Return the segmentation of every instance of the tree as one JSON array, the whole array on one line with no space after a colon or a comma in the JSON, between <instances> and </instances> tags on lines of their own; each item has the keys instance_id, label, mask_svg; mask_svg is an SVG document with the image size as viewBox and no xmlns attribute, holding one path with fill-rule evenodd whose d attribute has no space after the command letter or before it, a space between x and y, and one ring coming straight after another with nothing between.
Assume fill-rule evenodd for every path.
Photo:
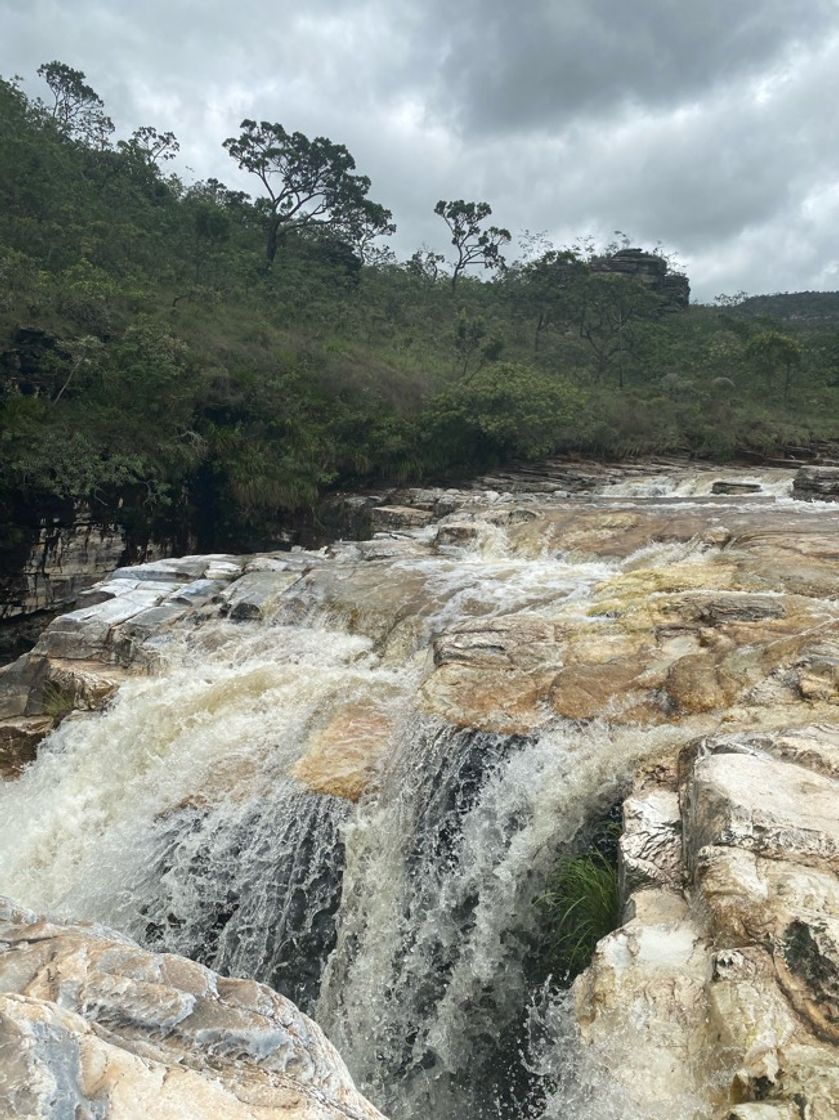
<instances>
[{"instance_id":1,"label":"tree","mask_svg":"<svg viewBox=\"0 0 839 1120\"><path fill-rule=\"evenodd\" d=\"M460 310L456 323L454 338L454 349L460 363L460 376L467 380L482 369L485 363L498 360L504 348L504 341L496 336L487 337L488 332L485 320L482 316L470 317L464 308ZM477 365L470 371L473 358Z\"/></svg>"},{"instance_id":2,"label":"tree","mask_svg":"<svg viewBox=\"0 0 839 1120\"><path fill-rule=\"evenodd\" d=\"M299 232L327 229L358 247L367 246L372 237L395 232L391 212L368 199L370 178L355 174L355 161L345 146L320 136L310 139L301 132L288 133L281 124L246 120L241 123L242 133L238 138L227 138L224 147L241 168L257 176L266 192L258 204L264 217L266 233L266 257L270 267L285 235L292 230Z\"/></svg>"},{"instance_id":3,"label":"tree","mask_svg":"<svg viewBox=\"0 0 839 1120\"><path fill-rule=\"evenodd\" d=\"M639 282L622 276L606 273L588 273L573 284L569 291L569 302L575 316L580 335L588 344L595 358L597 375L602 378L611 368L617 372L618 385L621 390L625 385L626 363L633 342L631 327L640 320L655 318L661 312L662 300Z\"/></svg>"},{"instance_id":4,"label":"tree","mask_svg":"<svg viewBox=\"0 0 839 1120\"><path fill-rule=\"evenodd\" d=\"M68 138L98 149L107 148L114 124L104 111L104 102L86 82L84 73L56 60L39 66L37 74L44 79L53 96L52 106L41 103L45 112L54 120L61 133Z\"/></svg>"},{"instance_id":5,"label":"tree","mask_svg":"<svg viewBox=\"0 0 839 1120\"><path fill-rule=\"evenodd\" d=\"M538 354L542 334L554 320L563 315L565 309L564 298L569 287L585 273L586 266L573 250L555 250L551 249L517 269L513 278L513 291L523 312L535 319L533 345L534 356Z\"/></svg>"},{"instance_id":6,"label":"tree","mask_svg":"<svg viewBox=\"0 0 839 1120\"><path fill-rule=\"evenodd\" d=\"M493 212L487 202L466 202L462 200L447 201L439 200L433 211L444 220L452 234L451 241L457 253L457 259L453 265L451 283L453 291L459 278L466 268L477 265L487 268L503 268L504 264L499 247L512 239L508 230L494 226L482 230L481 223Z\"/></svg>"},{"instance_id":7,"label":"tree","mask_svg":"<svg viewBox=\"0 0 839 1120\"><path fill-rule=\"evenodd\" d=\"M750 339L746 347L746 355L751 361L756 369L760 369L766 377L767 387L771 389L777 372L782 370L784 374L784 400L788 402L793 369L801 364L802 354L800 343L793 337L771 329L759 331Z\"/></svg>"},{"instance_id":8,"label":"tree","mask_svg":"<svg viewBox=\"0 0 839 1120\"><path fill-rule=\"evenodd\" d=\"M152 126L141 126L134 131L128 141L119 141L117 147L128 156L132 156L149 165L158 165L159 161L167 161L174 158L180 149L180 145L174 134L170 131L160 133Z\"/></svg>"},{"instance_id":9,"label":"tree","mask_svg":"<svg viewBox=\"0 0 839 1120\"><path fill-rule=\"evenodd\" d=\"M441 266L445 261L445 257L424 247L419 249L404 263L405 270L413 277L434 283L441 277Z\"/></svg>"}]
</instances>

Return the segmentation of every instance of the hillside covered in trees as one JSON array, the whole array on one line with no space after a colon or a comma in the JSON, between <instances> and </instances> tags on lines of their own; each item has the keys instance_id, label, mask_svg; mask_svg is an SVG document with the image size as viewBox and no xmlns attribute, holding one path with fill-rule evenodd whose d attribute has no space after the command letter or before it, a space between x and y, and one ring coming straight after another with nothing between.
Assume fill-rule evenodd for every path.
<instances>
[{"instance_id":1,"label":"hillside covered in trees","mask_svg":"<svg viewBox=\"0 0 839 1120\"><path fill-rule=\"evenodd\" d=\"M149 534L205 549L265 547L285 523L335 488L444 479L565 449L610 457L671 452L726 459L744 451L779 454L785 446L839 435L839 330L832 324L776 320L738 304L673 310L673 271L660 289L602 263L620 246L558 248L537 237L516 238L492 224L488 203L428 199L452 248L446 259L424 248L401 262L386 247L395 219L342 144L293 132L278 123L244 121L239 137L220 138L235 167L250 173L251 195L212 179L187 183L168 170L178 139L146 125L117 141L105 107L82 74L58 62L42 66L43 99L28 98L15 81L0 81L0 509L4 553L20 548L36 519L87 504L103 519L118 519L140 538Z\"/></svg>"}]
</instances>

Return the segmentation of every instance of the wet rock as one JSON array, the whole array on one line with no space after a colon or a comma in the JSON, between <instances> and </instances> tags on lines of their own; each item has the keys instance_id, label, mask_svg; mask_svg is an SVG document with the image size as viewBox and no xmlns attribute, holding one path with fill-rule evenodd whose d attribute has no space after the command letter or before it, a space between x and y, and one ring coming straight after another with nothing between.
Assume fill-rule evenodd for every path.
<instances>
[{"instance_id":1,"label":"wet rock","mask_svg":"<svg viewBox=\"0 0 839 1120\"><path fill-rule=\"evenodd\" d=\"M755 483L736 482L725 480L718 480L713 483L711 489L711 493L715 495L731 495L761 493L762 489L761 484Z\"/></svg>"},{"instance_id":2,"label":"wet rock","mask_svg":"<svg viewBox=\"0 0 839 1120\"><path fill-rule=\"evenodd\" d=\"M356 801L374 785L378 767L389 747L393 730L393 720L386 710L371 701L357 701L338 709L325 726L312 735L306 752L293 766L292 775L314 792Z\"/></svg>"},{"instance_id":3,"label":"wet rock","mask_svg":"<svg viewBox=\"0 0 839 1120\"><path fill-rule=\"evenodd\" d=\"M646 842L652 858L641 883L655 883L663 850L666 869L672 849L658 843L667 827L683 827L684 895L664 876L660 889L642 889L629 897L624 927L601 942L589 972L575 982L579 1016L588 1044L611 1038L609 1072L644 1116L665 1118L661 1100L678 1114L750 1120L791 1115L829 1119L839 1113L839 878L836 873L837 830L836 727L804 726L706 737L681 753L680 819L674 817L672 767L648 775L627 803L625 832L620 845L631 856ZM663 962L677 960L680 954L686 974L706 977L687 992L684 978L662 976ZM655 1025L649 1023L650 986L658 983ZM645 938L656 950L642 953Z\"/></svg>"},{"instance_id":4,"label":"wet rock","mask_svg":"<svg viewBox=\"0 0 839 1120\"><path fill-rule=\"evenodd\" d=\"M129 676L128 671L115 665L105 665L96 661L89 662L57 659L48 659L40 691L30 697L29 710L51 703L58 703L67 710L95 711L101 709Z\"/></svg>"},{"instance_id":5,"label":"wet rock","mask_svg":"<svg viewBox=\"0 0 839 1120\"><path fill-rule=\"evenodd\" d=\"M436 547L468 547L472 545L480 538L480 526L473 522L449 522L440 526L436 534L434 542Z\"/></svg>"},{"instance_id":6,"label":"wet rock","mask_svg":"<svg viewBox=\"0 0 839 1120\"><path fill-rule=\"evenodd\" d=\"M765 1102L742 1103L727 1113L727 1120L800 1120L800 1112L795 1101L779 1102Z\"/></svg>"},{"instance_id":7,"label":"wet rock","mask_svg":"<svg viewBox=\"0 0 839 1120\"><path fill-rule=\"evenodd\" d=\"M47 665L46 658L35 655L24 655L8 665L0 668L0 719L6 719L24 715L28 711L30 698L33 693L42 683Z\"/></svg>"},{"instance_id":8,"label":"wet rock","mask_svg":"<svg viewBox=\"0 0 839 1120\"><path fill-rule=\"evenodd\" d=\"M3 1115L52 1120L59 1116L94 1116L101 1120L143 1120L148 1117L189 1117L201 1120L337 1120L382 1120L381 1115L356 1090L340 1057L318 1028L289 1001L266 986L247 980L226 979L183 957L145 952L128 939L101 927L61 924L17 909L5 899L0 904L0 1107Z\"/></svg>"},{"instance_id":9,"label":"wet rock","mask_svg":"<svg viewBox=\"0 0 839 1120\"><path fill-rule=\"evenodd\" d=\"M793 483L793 497L805 501L839 501L839 467L817 466L805 466L800 469L795 476Z\"/></svg>"},{"instance_id":10,"label":"wet rock","mask_svg":"<svg viewBox=\"0 0 839 1120\"><path fill-rule=\"evenodd\" d=\"M640 891L632 897L627 924L600 942L591 968L574 982L577 1016L585 1043L599 1052L609 1053L609 1076L616 1078L626 1095L627 1110L653 1120L669 1120L675 1115L690 1116L701 1102L707 1102L707 1073L697 1062L710 1045L705 1019L705 991L708 951L701 926L692 918L688 904L672 891Z\"/></svg>"},{"instance_id":11,"label":"wet rock","mask_svg":"<svg viewBox=\"0 0 839 1120\"><path fill-rule=\"evenodd\" d=\"M145 611L158 606L163 597L159 589L139 590L60 616L52 622L39 640L34 652L41 655L71 659L109 661L113 655L111 637L115 628ZM175 588L170 586L167 590L170 594Z\"/></svg>"},{"instance_id":12,"label":"wet rock","mask_svg":"<svg viewBox=\"0 0 839 1120\"><path fill-rule=\"evenodd\" d=\"M17 778L29 763L34 760L39 744L53 728L54 720L48 716L20 716L15 718L0 720L0 780L7 780Z\"/></svg>"},{"instance_id":13,"label":"wet rock","mask_svg":"<svg viewBox=\"0 0 839 1120\"><path fill-rule=\"evenodd\" d=\"M403 530L424 528L434 520L434 515L433 511L405 506L379 506L373 508L371 512L371 521L373 532Z\"/></svg>"},{"instance_id":14,"label":"wet rock","mask_svg":"<svg viewBox=\"0 0 839 1120\"><path fill-rule=\"evenodd\" d=\"M771 956L763 949L757 946L720 951L712 956L707 993L711 1027L717 1035L721 1053L737 1054L737 1065L733 1072L733 1080L738 1087L740 1095L747 1098L766 1093L768 1086L778 1086L783 1065L785 1048L795 1036L798 1026L794 1012L774 983L774 970Z\"/></svg>"},{"instance_id":15,"label":"wet rock","mask_svg":"<svg viewBox=\"0 0 839 1120\"><path fill-rule=\"evenodd\" d=\"M222 594L223 609L235 622L269 617L271 613L278 605L283 595L300 577L300 573L292 570L275 571L271 570L249 572L231 584L227 591Z\"/></svg>"},{"instance_id":16,"label":"wet rock","mask_svg":"<svg viewBox=\"0 0 839 1120\"><path fill-rule=\"evenodd\" d=\"M664 886L676 890L681 888L683 875L682 858L682 825L677 791L657 783L648 788L641 788L625 800L623 806L623 829L619 844L621 890L624 897L648 886Z\"/></svg>"}]
</instances>

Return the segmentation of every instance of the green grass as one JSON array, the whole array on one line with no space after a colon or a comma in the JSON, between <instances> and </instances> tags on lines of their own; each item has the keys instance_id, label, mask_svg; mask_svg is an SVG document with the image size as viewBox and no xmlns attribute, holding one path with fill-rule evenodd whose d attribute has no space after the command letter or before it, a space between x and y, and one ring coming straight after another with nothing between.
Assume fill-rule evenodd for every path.
<instances>
[{"instance_id":1,"label":"green grass","mask_svg":"<svg viewBox=\"0 0 839 1120\"><path fill-rule=\"evenodd\" d=\"M544 920L543 938L546 961L556 980L567 983L586 968L590 962L598 941L620 925L621 904L616 863L594 847L583 855L562 857L550 875L546 890L534 901Z\"/></svg>"},{"instance_id":2,"label":"green grass","mask_svg":"<svg viewBox=\"0 0 839 1120\"><path fill-rule=\"evenodd\" d=\"M49 682L44 686L41 703L44 713L55 720L60 721L74 709L75 705L73 692L64 689L54 682Z\"/></svg>"}]
</instances>

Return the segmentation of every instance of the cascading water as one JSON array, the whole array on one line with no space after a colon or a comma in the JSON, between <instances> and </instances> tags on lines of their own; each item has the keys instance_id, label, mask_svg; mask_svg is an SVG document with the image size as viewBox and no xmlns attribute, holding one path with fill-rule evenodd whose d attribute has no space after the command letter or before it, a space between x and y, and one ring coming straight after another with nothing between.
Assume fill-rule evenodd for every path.
<instances>
[{"instance_id":1,"label":"cascading water","mask_svg":"<svg viewBox=\"0 0 839 1120\"><path fill-rule=\"evenodd\" d=\"M215 618L169 642L156 675L129 681L104 713L71 718L42 745L37 762L15 783L0 784L0 890L27 906L106 922L151 947L189 955L227 974L254 976L289 994L322 1024L364 1092L394 1120L530 1117L624 1119L599 1068L574 1057L573 1018L564 997L540 996L545 978L533 966L539 919L534 903L559 852L619 795L638 760L662 752L685 733L665 725L650 730L557 720L535 733L508 735L457 729L415 709L429 638L460 621L518 610L548 614L560 599L585 605L595 583L640 561L577 562L567 557L510 555L502 528L484 524L472 545L362 562L348 545L344 569L322 562L290 589L271 619L257 623ZM389 739L377 788L358 803L306 789L292 774L315 731L355 702L386 713ZM411 589L390 615L378 602L387 583ZM350 576L360 565L372 574L357 594ZM551 1045L531 1044L535 1024ZM669 557L677 546L655 546Z\"/></svg>"}]
</instances>

